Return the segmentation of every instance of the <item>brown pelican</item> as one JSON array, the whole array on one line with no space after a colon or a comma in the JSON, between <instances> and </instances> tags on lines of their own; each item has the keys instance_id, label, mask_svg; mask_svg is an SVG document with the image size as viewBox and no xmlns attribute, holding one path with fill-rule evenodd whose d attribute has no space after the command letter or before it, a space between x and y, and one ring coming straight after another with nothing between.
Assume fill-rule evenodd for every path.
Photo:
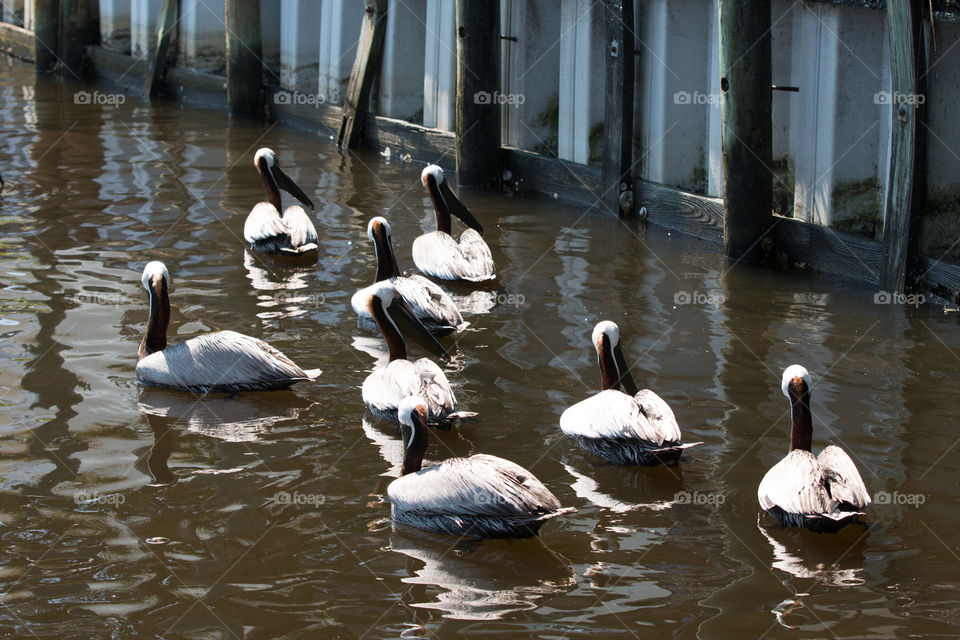
<instances>
[{"instance_id":1,"label":"brown pelican","mask_svg":"<svg viewBox=\"0 0 960 640\"><path fill-rule=\"evenodd\" d=\"M418 395L424 398L429 408L428 422L446 426L455 418L475 416L474 412L456 412L456 399L445 375L438 365L426 357L413 362L407 360L406 346L400 331L400 327L425 348L442 358L446 359L450 356L416 318L409 307L390 282L384 281L371 285L366 307L379 328L388 346L389 360L386 365L375 369L365 380L362 387L363 401L375 415L397 420L397 408L402 400L409 395Z\"/></svg>"},{"instance_id":2,"label":"brown pelican","mask_svg":"<svg viewBox=\"0 0 960 640\"><path fill-rule=\"evenodd\" d=\"M254 164L260 175L269 201L256 203L247 218L244 227L244 237L252 249L265 253L295 256L302 255L317 250L317 235L313 224L304 209L297 205L289 206L282 214L280 189L287 191L303 204L313 209L313 203L281 169L272 150L268 148L260 148L255 155Z\"/></svg>"},{"instance_id":3,"label":"brown pelican","mask_svg":"<svg viewBox=\"0 0 960 640\"><path fill-rule=\"evenodd\" d=\"M421 469L428 438L427 420L428 412L427 404L421 397L409 396L401 401L398 412L406 440L401 476L387 486L392 518L397 522L430 531L479 538L501 537L524 538L536 535L544 521L574 509L562 508L558 500L532 473L512 462L495 456L480 454L465 458L452 458L426 469Z\"/></svg>"},{"instance_id":4,"label":"brown pelican","mask_svg":"<svg viewBox=\"0 0 960 640\"><path fill-rule=\"evenodd\" d=\"M429 165L422 171L421 180L431 197L435 210L437 230L420 236L414 241L412 249L414 262L419 269L428 275L441 279L450 280L483 281L495 278L495 267L490 250L482 237L482 226L454 193L447 182L441 168L436 165ZM470 228L462 233L458 241L451 236L451 212Z\"/></svg>"},{"instance_id":5,"label":"brown pelican","mask_svg":"<svg viewBox=\"0 0 960 640\"><path fill-rule=\"evenodd\" d=\"M856 519L872 500L854 463L845 451L836 446L828 446L816 457L811 453L812 433L812 417L810 407L810 379L808 371L796 363L785 370L782 377L781 390L790 401L792 421L789 453L766 473L758 488L758 499L763 510L784 526L798 526L817 532L834 532Z\"/></svg>"},{"instance_id":6,"label":"brown pelican","mask_svg":"<svg viewBox=\"0 0 960 640\"><path fill-rule=\"evenodd\" d=\"M149 295L149 318L147 328L140 345L136 374L141 385L205 393L274 390L287 388L299 381L316 379L320 374L319 369L304 371L283 354L263 341L231 331L220 331L201 335L168 348L166 334L170 317L169 289L171 281L164 263L153 261L146 265L141 280Z\"/></svg>"},{"instance_id":7,"label":"brown pelican","mask_svg":"<svg viewBox=\"0 0 960 640\"><path fill-rule=\"evenodd\" d=\"M565 410L560 419L561 430L568 436L577 439L582 447L615 464L631 464L650 465L662 463L672 466L679 460L682 450L702 443L681 444L681 432L672 411L665 401L650 389L638 390L623 358L618 325L609 321L601 321L593 330L592 339L596 349L601 373L601 391Z\"/></svg>"},{"instance_id":8,"label":"brown pelican","mask_svg":"<svg viewBox=\"0 0 960 640\"><path fill-rule=\"evenodd\" d=\"M377 262L374 284L383 281L390 282L412 310L416 318L435 336L441 336L461 330L467 326L451 297L437 285L420 275L405 277L400 276L392 246L391 229L387 220L379 216L371 219L368 225L367 234L374 246ZM370 292L369 287L355 293L351 300L351 305L357 314L359 326L376 329L376 326L366 307Z\"/></svg>"}]
</instances>

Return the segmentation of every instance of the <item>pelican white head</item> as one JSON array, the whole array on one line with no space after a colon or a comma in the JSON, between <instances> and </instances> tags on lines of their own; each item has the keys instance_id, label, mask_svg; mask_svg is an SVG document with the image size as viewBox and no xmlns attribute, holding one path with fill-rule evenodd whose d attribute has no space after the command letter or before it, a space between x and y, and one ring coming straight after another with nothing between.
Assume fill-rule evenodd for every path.
<instances>
[{"instance_id":1,"label":"pelican white head","mask_svg":"<svg viewBox=\"0 0 960 640\"><path fill-rule=\"evenodd\" d=\"M384 280L373 284L368 289L371 296L376 296L380 301L383 308L385 309L390 306L398 295L394 286L388 281Z\"/></svg>"},{"instance_id":2,"label":"pelican white head","mask_svg":"<svg viewBox=\"0 0 960 640\"><path fill-rule=\"evenodd\" d=\"M610 343L611 349L619 343L620 333L618 325L611 321L600 321L593 330L592 339L595 345L599 345L602 336L606 335Z\"/></svg>"},{"instance_id":3,"label":"pelican white head","mask_svg":"<svg viewBox=\"0 0 960 640\"><path fill-rule=\"evenodd\" d=\"M433 177L437 185L441 184L446 180L442 169L438 165L432 164L424 168L421 174L421 182L426 189L428 183L427 182L429 176Z\"/></svg>"},{"instance_id":4,"label":"pelican white head","mask_svg":"<svg viewBox=\"0 0 960 640\"><path fill-rule=\"evenodd\" d=\"M788 387L791 381L798 377L802 378L807 387L808 390L812 388L810 376L806 368L797 364L793 364L785 369L782 377L781 388L784 395L789 399Z\"/></svg>"},{"instance_id":5,"label":"pelican white head","mask_svg":"<svg viewBox=\"0 0 960 640\"><path fill-rule=\"evenodd\" d=\"M169 276L166 266L161 261L151 261L145 266L141 280L143 287L149 291L150 289L150 283L153 278L157 276L161 276L166 281L168 289L172 288L172 282Z\"/></svg>"},{"instance_id":6,"label":"pelican white head","mask_svg":"<svg viewBox=\"0 0 960 640\"><path fill-rule=\"evenodd\" d=\"M276 161L276 157L274 151L265 147L258 150L255 155L254 162L255 166L259 168L259 165L261 158L265 159L268 168L274 168Z\"/></svg>"},{"instance_id":7,"label":"pelican white head","mask_svg":"<svg viewBox=\"0 0 960 640\"><path fill-rule=\"evenodd\" d=\"M379 223L383 227L388 241L391 237L391 228L387 220L381 216L376 216L369 221L367 231L368 238L370 241L375 243L375 239L373 233L375 223Z\"/></svg>"},{"instance_id":8,"label":"pelican white head","mask_svg":"<svg viewBox=\"0 0 960 640\"><path fill-rule=\"evenodd\" d=\"M427 408L423 399L418 396L410 395L403 399L398 406L398 418L402 425L413 427L413 421L412 414L419 407L423 407L423 411L426 412Z\"/></svg>"}]
</instances>

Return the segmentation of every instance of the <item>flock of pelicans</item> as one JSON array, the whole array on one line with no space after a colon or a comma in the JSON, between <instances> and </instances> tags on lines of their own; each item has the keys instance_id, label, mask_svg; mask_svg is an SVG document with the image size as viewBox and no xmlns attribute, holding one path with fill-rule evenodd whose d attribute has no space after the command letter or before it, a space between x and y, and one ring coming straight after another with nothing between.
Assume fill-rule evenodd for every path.
<instances>
[{"instance_id":1,"label":"flock of pelicans","mask_svg":"<svg viewBox=\"0 0 960 640\"><path fill-rule=\"evenodd\" d=\"M393 251L389 224L383 217L374 217L366 230L378 258L374 284L356 292L351 301L360 325L378 329L388 345L388 363L375 369L362 384L362 400L373 414L400 422L405 447L400 476L387 487L393 519L425 530L477 537L533 537L545 521L569 511L532 473L512 462L489 454L449 459L429 468L422 468L430 427L449 427L454 419L475 415L457 409L456 398L442 369L430 358L408 361L405 335L445 360L449 354L436 338L462 329L466 324L452 299L443 289L423 276L401 277ZM166 335L170 317L170 276L164 264L154 261L146 265L141 281L149 296L149 320L140 347L136 373L139 384L202 393L276 390L319 377L320 370L305 370L264 341L231 331L208 333L168 347ZM601 374L600 392L566 409L560 419L560 430L590 452L616 465L677 465L683 450L700 443L682 443L680 428L669 405L652 390L637 388L624 358L618 325L605 320L596 325L592 335ZM817 457L812 454L811 380L805 367L793 365L784 370L781 387L791 406L792 424L789 454L766 473L757 491L760 507L784 526L797 526L820 532L834 532L860 516L871 500L853 461L842 449L829 445ZM420 175L435 209L437 230L418 237L413 244L413 261L422 272L437 279L476 282L495 278L495 266L480 224L449 187L441 168L431 164ZM299 257L317 251L317 235L309 216L301 205L281 209L281 188L312 209L312 202L281 169L272 150L263 148L256 153L254 162L267 192L267 201L256 204L245 222L244 237L254 251ZM451 213L470 227L456 241L451 235Z\"/></svg>"}]
</instances>

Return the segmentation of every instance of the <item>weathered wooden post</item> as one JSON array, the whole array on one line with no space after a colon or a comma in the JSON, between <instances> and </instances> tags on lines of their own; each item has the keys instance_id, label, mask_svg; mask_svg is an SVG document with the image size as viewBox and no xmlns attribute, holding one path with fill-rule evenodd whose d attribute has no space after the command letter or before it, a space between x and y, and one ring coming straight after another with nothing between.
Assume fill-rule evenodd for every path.
<instances>
[{"instance_id":1,"label":"weathered wooden post","mask_svg":"<svg viewBox=\"0 0 960 640\"><path fill-rule=\"evenodd\" d=\"M230 114L236 116L255 117L261 114L263 105L262 94L263 75L260 0L227 0L226 6L227 100Z\"/></svg>"},{"instance_id":2,"label":"weathered wooden post","mask_svg":"<svg viewBox=\"0 0 960 640\"><path fill-rule=\"evenodd\" d=\"M383 44L386 31L386 16L387 4L386 0L367 0L364 9L365 14L358 43L356 56L352 70L344 103L342 120L338 138L338 145L343 149L356 147L359 142L364 120L369 109L370 96L374 79L378 77L382 59Z\"/></svg>"},{"instance_id":3,"label":"weathered wooden post","mask_svg":"<svg viewBox=\"0 0 960 640\"><path fill-rule=\"evenodd\" d=\"M149 67L145 79L144 94L151 98L158 96L162 78L165 71L170 41L177 24L178 0L163 0L156 26L156 35L154 42L153 54L149 59Z\"/></svg>"},{"instance_id":4,"label":"weathered wooden post","mask_svg":"<svg viewBox=\"0 0 960 640\"><path fill-rule=\"evenodd\" d=\"M39 73L47 73L52 72L58 62L59 40L59 32L60 0L35 0L35 27L34 31L35 39L35 70Z\"/></svg>"},{"instance_id":5,"label":"weathered wooden post","mask_svg":"<svg viewBox=\"0 0 960 640\"><path fill-rule=\"evenodd\" d=\"M772 215L772 192L771 37L771 0L719 0L721 89L724 94L721 114L724 205L724 247L726 256L733 260L759 261L766 256L761 243L774 223Z\"/></svg>"},{"instance_id":6,"label":"weathered wooden post","mask_svg":"<svg viewBox=\"0 0 960 640\"><path fill-rule=\"evenodd\" d=\"M487 0L456 0L456 33L457 77L456 110L456 169L459 185L467 187L485 187L499 183L501 176L500 158L501 122L500 66L501 54L500 3Z\"/></svg>"},{"instance_id":7,"label":"weathered wooden post","mask_svg":"<svg viewBox=\"0 0 960 640\"><path fill-rule=\"evenodd\" d=\"M879 285L884 291L901 293L910 286L918 257L919 226L925 198L926 167L925 162L925 139L923 123L925 118L926 88L925 76L926 64L922 23L924 0L887 1L891 63L891 106L892 116L889 184L884 209L883 250Z\"/></svg>"},{"instance_id":8,"label":"weathered wooden post","mask_svg":"<svg viewBox=\"0 0 960 640\"><path fill-rule=\"evenodd\" d=\"M77 77L83 76L85 72L84 68L87 46L99 44L101 38L98 0L60 0L59 7L60 16L59 23L58 55L63 66L62 71Z\"/></svg>"},{"instance_id":9,"label":"weathered wooden post","mask_svg":"<svg viewBox=\"0 0 960 640\"><path fill-rule=\"evenodd\" d=\"M632 169L634 90L634 13L633 0L605 0L606 41L605 110L602 151L601 198L604 208L619 215L629 215L633 208L632 181L630 177Z\"/></svg>"}]
</instances>

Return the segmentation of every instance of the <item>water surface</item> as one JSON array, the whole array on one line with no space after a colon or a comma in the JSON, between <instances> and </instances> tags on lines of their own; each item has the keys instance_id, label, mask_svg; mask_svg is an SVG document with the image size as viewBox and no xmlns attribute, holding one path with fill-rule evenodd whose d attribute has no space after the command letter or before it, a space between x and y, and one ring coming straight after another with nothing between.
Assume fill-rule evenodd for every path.
<instances>
[{"instance_id":1,"label":"water surface","mask_svg":"<svg viewBox=\"0 0 960 640\"><path fill-rule=\"evenodd\" d=\"M548 523L537 540L474 543L391 525L386 493L399 446L394 428L364 414L359 387L377 360L378 342L357 329L348 298L374 276L365 222L376 214L390 219L401 268L413 272L410 243L433 222L430 203L418 180L423 163L389 162L374 152L341 157L328 139L268 124L232 120L222 113L129 99L118 107L73 104L74 83L35 76L24 64L4 63L0 168L8 184L0 199L0 447L0 585L3 634L21 637L307 638L326 637L615 637L740 638L957 636L958 585L956 382L960 377L957 317L934 306L874 305L874 291L803 273L773 273L729 264L700 241L556 202L472 192L463 195L486 229L500 277L471 298L470 328L447 343L456 356L445 366L463 408L481 414L455 431L432 433L428 460L482 452L510 458L534 472L575 513ZM133 369L148 310L139 275L147 260L164 260L173 278L171 339L180 340L214 329L231 329L265 339L303 365L324 369L320 381L285 392L208 398L136 388ZM775 528L759 517L755 490L764 472L787 452L788 406L778 387L782 369L798 361L813 374L814 449L837 443L852 453L871 492L889 502L872 506L866 523L829 537ZM619 322L634 377L670 402L688 441L702 441L675 470L612 467L592 458L558 432L562 409L594 392L600 380L588 335L601 318ZM244 217L263 194L251 160L259 145L276 149L284 168L315 201L321 259L314 265L289 267L248 255L241 237ZM466 302L473 287L450 286Z\"/></svg>"}]
</instances>

